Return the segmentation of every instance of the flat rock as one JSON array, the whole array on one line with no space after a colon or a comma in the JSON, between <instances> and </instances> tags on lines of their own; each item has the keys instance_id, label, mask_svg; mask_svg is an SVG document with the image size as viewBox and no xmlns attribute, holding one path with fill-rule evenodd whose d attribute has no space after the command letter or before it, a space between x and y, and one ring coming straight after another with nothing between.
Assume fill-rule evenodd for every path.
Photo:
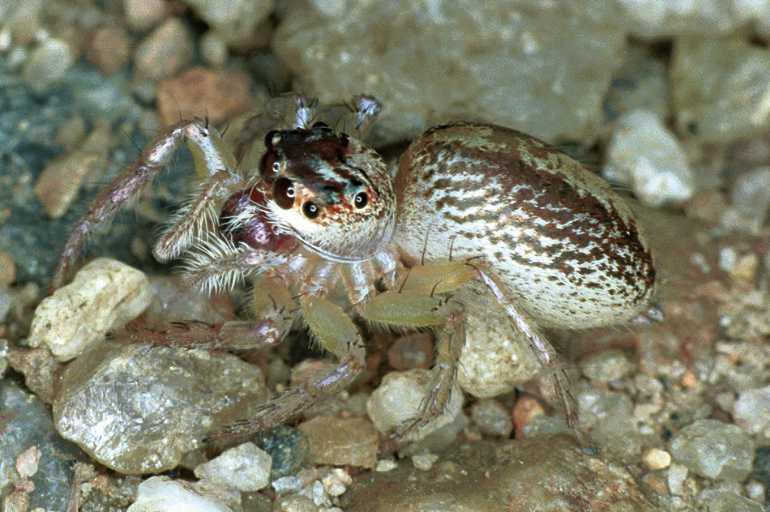
<instances>
[{"instance_id":1,"label":"flat rock","mask_svg":"<svg viewBox=\"0 0 770 512\"><path fill-rule=\"evenodd\" d=\"M631 476L620 467L584 454L569 436L544 435L521 441L480 442L462 445L450 453L445 453L428 471L422 471L409 464L400 464L395 470L359 476L343 498L342 508L348 512L415 512L429 510L433 512L484 512L577 511L650 512L657 509L645 499Z\"/></svg>"},{"instance_id":2,"label":"flat rock","mask_svg":"<svg viewBox=\"0 0 770 512\"><path fill-rule=\"evenodd\" d=\"M68 366L63 376L60 393L53 407L56 428L62 436L77 443L97 461L121 473L132 474L161 472L175 467L185 453L198 447L198 441L206 434L238 418L247 417L255 406L266 398L267 393L260 370L229 354L213 355L204 351L155 347L138 344L124 345L106 343L84 354Z\"/></svg>"},{"instance_id":3,"label":"flat rock","mask_svg":"<svg viewBox=\"0 0 770 512\"><path fill-rule=\"evenodd\" d=\"M309 449L308 461L314 464L345 465L373 468L376 463L379 444L379 437L372 424L369 420L362 418L340 418L329 416L319 416L299 425L298 429L308 437Z\"/></svg>"},{"instance_id":4,"label":"flat rock","mask_svg":"<svg viewBox=\"0 0 770 512\"><path fill-rule=\"evenodd\" d=\"M81 269L76 275L73 282L57 290L50 296L43 300L37 308L30 328L29 345L35 347L46 345L59 361L67 361L76 357L89 347L103 339L108 331L119 328L142 313L152 300L153 290L146 276L140 271L118 261L106 258L98 258Z\"/></svg>"},{"instance_id":5,"label":"flat rock","mask_svg":"<svg viewBox=\"0 0 770 512\"><path fill-rule=\"evenodd\" d=\"M547 139L591 139L601 121L601 102L626 40L615 2L590 1L578 3L526 0L489 3L466 0L451 2L298 2L289 5L273 40L273 48L299 79L295 88L328 103L346 101L362 91L380 98L386 108L374 129L378 142L391 142L414 137L428 127L458 117L482 119L525 131Z\"/></svg>"}]
</instances>

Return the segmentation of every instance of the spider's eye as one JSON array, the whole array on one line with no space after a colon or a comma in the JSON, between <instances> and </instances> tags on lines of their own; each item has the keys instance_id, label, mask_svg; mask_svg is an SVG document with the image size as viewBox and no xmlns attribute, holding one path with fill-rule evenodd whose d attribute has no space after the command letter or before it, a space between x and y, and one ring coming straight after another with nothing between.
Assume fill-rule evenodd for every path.
<instances>
[{"instance_id":1,"label":"spider's eye","mask_svg":"<svg viewBox=\"0 0 770 512\"><path fill-rule=\"evenodd\" d=\"M272 168L273 172L278 173L280 172L281 166L280 162L278 161L274 161L272 165Z\"/></svg>"},{"instance_id":2,"label":"spider's eye","mask_svg":"<svg viewBox=\"0 0 770 512\"><path fill-rule=\"evenodd\" d=\"M319 215L320 211L319 207L314 203L312 201L308 201L303 204L302 209L303 212L307 218L312 219L316 218Z\"/></svg>"},{"instance_id":3,"label":"spider's eye","mask_svg":"<svg viewBox=\"0 0 770 512\"><path fill-rule=\"evenodd\" d=\"M273 198L280 207L284 209L288 209L292 207L294 203L294 199L296 195L296 192L292 181L286 178L279 178L275 183L273 189Z\"/></svg>"},{"instance_id":4,"label":"spider's eye","mask_svg":"<svg viewBox=\"0 0 770 512\"><path fill-rule=\"evenodd\" d=\"M368 202L368 194L365 192L358 192L354 197L354 204L358 209L362 208L366 206Z\"/></svg>"}]
</instances>

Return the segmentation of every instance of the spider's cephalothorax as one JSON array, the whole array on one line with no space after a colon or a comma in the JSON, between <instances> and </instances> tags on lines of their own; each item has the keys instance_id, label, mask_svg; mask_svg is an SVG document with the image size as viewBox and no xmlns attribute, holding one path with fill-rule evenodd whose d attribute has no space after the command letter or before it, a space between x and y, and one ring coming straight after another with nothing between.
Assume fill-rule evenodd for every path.
<instances>
[{"instance_id":1,"label":"spider's cephalothorax","mask_svg":"<svg viewBox=\"0 0 770 512\"><path fill-rule=\"evenodd\" d=\"M271 199L268 203L269 214L280 230L293 234L310 250L329 260L341 262L363 261L372 258L392 236L395 220L395 201L392 183L383 160L376 152L355 138L334 131L322 123L316 123L313 127L269 132L265 138L266 152L261 161L261 176L271 193Z\"/></svg>"}]
</instances>

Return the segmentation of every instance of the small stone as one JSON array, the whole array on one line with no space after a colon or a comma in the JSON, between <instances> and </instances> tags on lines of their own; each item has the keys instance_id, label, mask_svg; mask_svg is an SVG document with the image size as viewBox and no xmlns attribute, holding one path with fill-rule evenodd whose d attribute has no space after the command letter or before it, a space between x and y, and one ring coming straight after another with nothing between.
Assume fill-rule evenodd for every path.
<instances>
[{"instance_id":1,"label":"small stone","mask_svg":"<svg viewBox=\"0 0 770 512\"><path fill-rule=\"evenodd\" d=\"M54 38L46 40L31 53L25 64L22 72L24 80L35 92L42 93L62 79L75 61L75 57L69 45L65 42Z\"/></svg>"},{"instance_id":2,"label":"small stone","mask_svg":"<svg viewBox=\"0 0 770 512\"><path fill-rule=\"evenodd\" d=\"M674 459L699 475L708 478L735 481L742 481L748 476L752 469L752 463L754 455L754 444L750 437L738 426L711 419L702 419L690 424L675 435L671 442L671 453Z\"/></svg>"},{"instance_id":3,"label":"small stone","mask_svg":"<svg viewBox=\"0 0 770 512\"><path fill-rule=\"evenodd\" d=\"M522 439L544 435L562 434L573 435L575 430L568 426L563 418L556 416L546 416L544 413L533 417L529 423L525 424L521 431L516 430L516 439Z\"/></svg>"},{"instance_id":4,"label":"small stone","mask_svg":"<svg viewBox=\"0 0 770 512\"><path fill-rule=\"evenodd\" d=\"M684 490L683 485L688 473L688 469L686 466L679 464L671 464L668 470L668 485L670 493L676 495L680 495L684 494Z\"/></svg>"},{"instance_id":5,"label":"small stone","mask_svg":"<svg viewBox=\"0 0 770 512\"><path fill-rule=\"evenodd\" d=\"M146 480L139 485L136 500L127 510L127 512L154 512L171 511L200 512L231 512L233 510L217 499L196 493L187 482L171 480L167 477L155 476Z\"/></svg>"},{"instance_id":6,"label":"small stone","mask_svg":"<svg viewBox=\"0 0 770 512\"><path fill-rule=\"evenodd\" d=\"M736 139L766 132L770 126L770 103L767 99L770 95L770 53L767 49L750 45L742 36L729 39L680 38L675 42L671 74L674 106L678 131L704 142L715 142L722 145Z\"/></svg>"},{"instance_id":7,"label":"small stone","mask_svg":"<svg viewBox=\"0 0 770 512\"><path fill-rule=\"evenodd\" d=\"M377 472L386 472L391 471L397 468L399 464L395 460L391 459L382 459L378 460L374 470Z\"/></svg>"},{"instance_id":8,"label":"small stone","mask_svg":"<svg viewBox=\"0 0 770 512\"><path fill-rule=\"evenodd\" d=\"M471 408L471 417L483 434L508 438L513 430L513 424L510 411L501 405L497 400L491 399L482 399L475 403Z\"/></svg>"},{"instance_id":9,"label":"small stone","mask_svg":"<svg viewBox=\"0 0 770 512\"><path fill-rule=\"evenodd\" d=\"M205 0L182 0L187 4L191 6L204 21L224 39L229 43L236 44L247 44L249 39L254 39L256 29L260 22L268 17L273 9L273 0L228 0L224 2L212 2Z\"/></svg>"},{"instance_id":10,"label":"small stone","mask_svg":"<svg viewBox=\"0 0 770 512\"><path fill-rule=\"evenodd\" d=\"M517 438L522 438L525 432L525 428L536 418L545 414L545 410L542 404L534 397L527 395L523 395L515 403L512 413L512 420Z\"/></svg>"},{"instance_id":11,"label":"small stone","mask_svg":"<svg viewBox=\"0 0 770 512\"><path fill-rule=\"evenodd\" d=\"M155 80L159 80L173 76L183 69L192 61L194 49L192 37L184 22L176 18L170 18L157 28L142 41L137 48L134 55L135 70L139 77Z\"/></svg>"},{"instance_id":12,"label":"small stone","mask_svg":"<svg viewBox=\"0 0 770 512\"><path fill-rule=\"evenodd\" d=\"M38 470L38 466L41 458L41 450L36 446L32 446L19 455L16 460L16 469L20 477L24 479L30 478L36 474Z\"/></svg>"},{"instance_id":13,"label":"small stone","mask_svg":"<svg viewBox=\"0 0 770 512\"><path fill-rule=\"evenodd\" d=\"M92 345L102 340L108 331L119 328L142 313L151 302L153 294L149 281L143 273L118 261L99 257L81 269L70 284L59 289L42 301L35 311L30 330L29 345L35 348L45 343L59 361L67 361L76 357Z\"/></svg>"},{"instance_id":14,"label":"small stone","mask_svg":"<svg viewBox=\"0 0 770 512\"><path fill-rule=\"evenodd\" d=\"M272 461L270 456L252 443L245 443L227 450L214 459L195 468L194 473L199 479L206 479L216 484L231 488L243 492L253 492L261 490L269 484L270 478Z\"/></svg>"},{"instance_id":15,"label":"small stone","mask_svg":"<svg viewBox=\"0 0 770 512\"><path fill-rule=\"evenodd\" d=\"M425 369L430 368L433 358L433 339L431 334L427 332L415 333L399 337L388 350L387 355L389 365L396 370L403 371L417 368L421 368Z\"/></svg>"},{"instance_id":16,"label":"small stone","mask_svg":"<svg viewBox=\"0 0 770 512\"><path fill-rule=\"evenodd\" d=\"M427 389L432 382L430 370L415 369L404 372L389 372L382 380L381 384L372 394L367 403L367 412L377 430L386 435L419 415L420 406L427 394ZM456 384L451 393L450 399L443 413L427 425L421 427L406 434L406 440L415 441L425 438L429 434L450 423L460 414L464 397Z\"/></svg>"},{"instance_id":17,"label":"small stone","mask_svg":"<svg viewBox=\"0 0 770 512\"><path fill-rule=\"evenodd\" d=\"M756 449L754 464L751 477L762 483L766 488L770 488L770 446L763 446Z\"/></svg>"},{"instance_id":18,"label":"small stone","mask_svg":"<svg viewBox=\"0 0 770 512\"><path fill-rule=\"evenodd\" d=\"M238 419L252 417L267 395L263 377L258 367L249 364L230 354L212 354L207 351L143 345L140 338L136 343L119 345L111 342L104 343L85 353L68 365L62 377L59 392L53 407L55 425L60 434L76 443L99 463L125 474L157 473L177 467L185 453L197 449L201 438L220 429Z\"/></svg>"},{"instance_id":19,"label":"small stone","mask_svg":"<svg viewBox=\"0 0 770 512\"><path fill-rule=\"evenodd\" d=\"M413 465L417 469L423 471L429 471L438 460L438 455L430 453L427 454L414 455L411 457Z\"/></svg>"},{"instance_id":20,"label":"small stone","mask_svg":"<svg viewBox=\"0 0 770 512\"><path fill-rule=\"evenodd\" d=\"M698 503L702 508L708 512L764 512L764 507L760 504L750 499L744 497L734 492L716 489L707 489L700 493L698 497Z\"/></svg>"},{"instance_id":21,"label":"small stone","mask_svg":"<svg viewBox=\"0 0 770 512\"><path fill-rule=\"evenodd\" d=\"M745 231L751 233L758 234L766 222L770 206L770 167L759 167L739 176L733 185L731 192L731 207L724 211L721 220L722 225L728 229Z\"/></svg>"},{"instance_id":22,"label":"small stone","mask_svg":"<svg viewBox=\"0 0 770 512\"><path fill-rule=\"evenodd\" d=\"M643 202L651 206L684 202L694 194L694 178L683 149L672 133L667 130L658 116L652 112L641 110L634 110L619 119L607 149L607 162L602 173L607 179L630 186Z\"/></svg>"},{"instance_id":23,"label":"small stone","mask_svg":"<svg viewBox=\"0 0 770 512\"><path fill-rule=\"evenodd\" d=\"M751 481L746 484L746 493L749 498L753 500L761 503L765 501L766 495L765 497L766 491L765 487L762 483L755 481Z\"/></svg>"},{"instance_id":24,"label":"small stone","mask_svg":"<svg viewBox=\"0 0 770 512\"><path fill-rule=\"evenodd\" d=\"M624 394L587 388L576 395L579 409L578 415L582 428L590 429L591 439L602 448L627 461L637 458L641 450L641 436L636 425L636 421L633 416L633 402Z\"/></svg>"},{"instance_id":25,"label":"small stone","mask_svg":"<svg viewBox=\"0 0 770 512\"><path fill-rule=\"evenodd\" d=\"M580 366L583 375L595 382L605 383L623 378L629 374L635 369L634 364L629 359L625 352L615 349L610 349L592 355L585 358L581 361Z\"/></svg>"},{"instance_id":26,"label":"small stone","mask_svg":"<svg viewBox=\"0 0 770 512\"><path fill-rule=\"evenodd\" d=\"M273 512L319 512L319 510L309 497L298 495L292 495L288 496L282 497L275 501Z\"/></svg>"},{"instance_id":27,"label":"small stone","mask_svg":"<svg viewBox=\"0 0 770 512\"><path fill-rule=\"evenodd\" d=\"M379 444L379 438L370 421L362 418L349 418L345 419L328 416L319 416L299 425L298 429L307 436L309 443L309 462L315 464L346 465L373 468L376 463Z\"/></svg>"},{"instance_id":28,"label":"small stone","mask_svg":"<svg viewBox=\"0 0 770 512\"><path fill-rule=\"evenodd\" d=\"M92 35L86 54L89 61L95 65L106 75L110 75L118 71L128 63L131 56L131 48L132 42L130 37L126 30L119 25L107 25L99 28Z\"/></svg>"},{"instance_id":29,"label":"small stone","mask_svg":"<svg viewBox=\"0 0 770 512\"><path fill-rule=\"evenodd\" d=\"M167 125L174 124L179 118L206 117L214 124L218 124L250 109L253 100L250 93L251 83L248 75L240 72L224 70L216 71L197 67L189 70L177 77L162 81L158 87L158 110L162 120Z\"/></svg>"},{"instance_id":30,"label":"small stone","mask_svg":"<svg viewBox=\"0 0 770 512\"><path fill-rule=\"evenodd\" d=\"M16 266L13 257L8 252L0 250L0 287L6 287L13 283L16 279ZM0 315L0 322L2 322L4 315Z\"/></svg>"},{"instance_id":31,"label":"small stone","mask_svg":"<svg viewBox=\"0 0 770 512\"><path fill-rule=\"evenodd\" d=\"M200 39L200 50L203 60L208 64L215 67L221 67L226 63L228 55L227 43L215 32L209 31Z\"/></svg>"},{"instance_id":32,"label":"small stone","mask_svg":"<svg viewBox=\"0 0 770 512\"><path fill-rule=\"evenodd\" d=\"M646 451L643 455L642 459L644 463L649 469L654 470L664 469L670 466L671 462L671 456L667 451L655 448L653 448Z\"/></svg>"},{"instance_id":33,"label":"small stone","mask_svg":"<svg viewBox=\"0 0 770 512\"><path fill-rule=\"evenodd\" d=\"M165 0L123 0L124 12L126 16L126 21L130 28L136 31L142 31L150 29L162 21L166 16L169 10L169 6Z\"/></svg>"},{"instance_id":34,"label":"small stone","mask_svg":"<svg viewBox=\"0 0 770 512\"><path fill-rule=\"evenodd\" d=\"M58 379L62 366L46 347L28 350L18 349L10 351L7 356L9 364L17 371L23 375L26 386L41 400L49 404L54 401L59 384Z\"/></svg>"},{"instance_id":35,"label":"small stone","mask_svg":"<svg viewBox=\"0 0 770 512\"><path fill-rule=\"evenodd\" d=\"M764 434L765 437L770 438L770 385L762 388L754 389L743 391L739 394L738 399L735 403L733 413L735 422L750 434Z\"/></svg>"},{"instance_id":36,"label":"small stone","mask_svg":"<svg viewBox=\"0 0 770 512\"><path fill-rule=\"evenodd\" d=\"M321 481L325 491L329 496L336 497L340 496L346 492L348 486L352 484L352 479L348 472L341 468L333 468L330 473L324 476Z\"/></svg>"},{"instance_id":37,"label":"small stone","mask_svg":"<svg viewBox=\"0 0 770 512\"><path fill-rule=\"evenodd\" d=\"M254 443L271 456L272 462L272 468L271 473L273 479L293 474L300 470L309 450L309 444L306 436L298 430L292 427L282 425L267 431L258 433L254 438Z\"/></svg>"}]
</instances>

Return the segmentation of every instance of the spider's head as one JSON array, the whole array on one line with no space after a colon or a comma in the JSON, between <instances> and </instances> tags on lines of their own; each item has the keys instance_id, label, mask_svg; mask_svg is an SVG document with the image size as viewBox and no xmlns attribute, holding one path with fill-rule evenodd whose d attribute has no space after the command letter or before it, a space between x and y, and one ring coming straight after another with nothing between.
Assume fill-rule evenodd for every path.
<instances>
[{"instance_id":1,"label":"spider's head","mask_svg":"<svg viewBox=\"0 0 770 512\"><path fill-rule=\"evenodd\" d=\"M261 178L270 186L269 216L281 231L291 233L308 249L328 259L345 262L365 260L373 256L392 235L395 222L395 194L385 163L377 153L358 140L343 133L336 132L324 124L318 123L311 128L268 132L265 140L266 152L261 161Z\"/></svg>"}]
</instances>

